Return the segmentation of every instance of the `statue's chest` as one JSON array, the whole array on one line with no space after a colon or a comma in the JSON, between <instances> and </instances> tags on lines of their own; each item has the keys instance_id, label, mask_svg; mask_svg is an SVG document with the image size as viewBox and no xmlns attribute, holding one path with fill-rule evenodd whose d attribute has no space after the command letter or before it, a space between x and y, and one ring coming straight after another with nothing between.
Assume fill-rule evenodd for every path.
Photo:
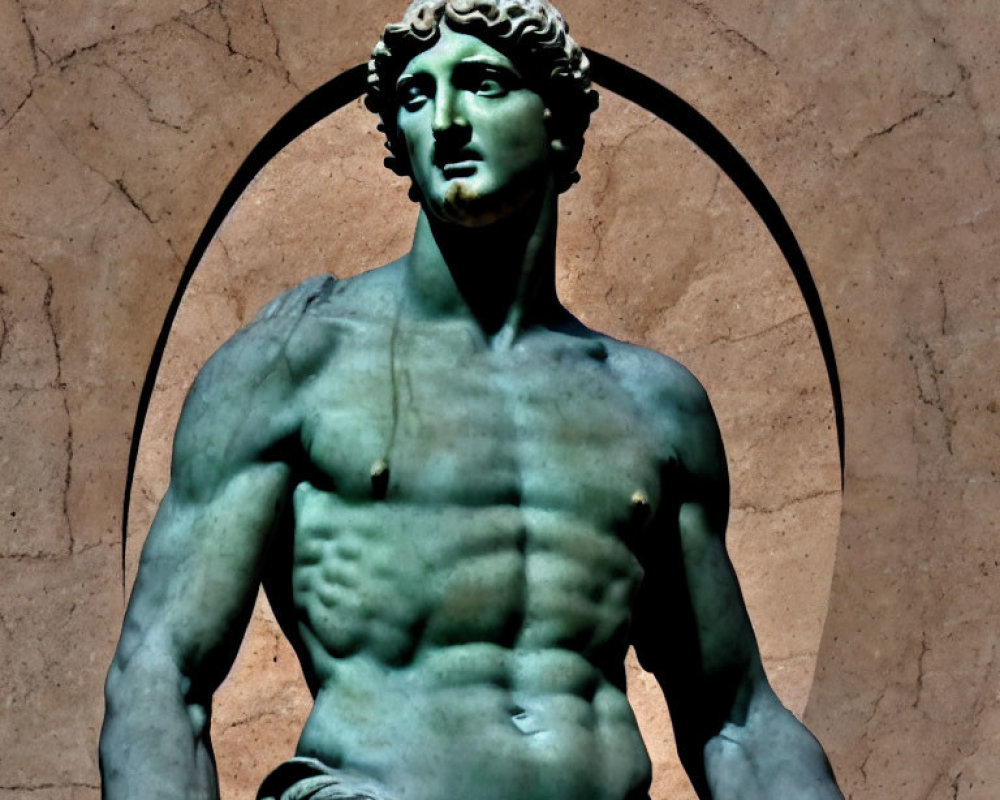
<instances>
[{"instance_id":1,"label":"statue's chest","mask_svg":"<svg viewBox=\"0 0 1000 800\"><path fill-rule=\"evenodd\" d=\"M446 331L437 336L373 335L359 347L341 349L306 392L302 441L315 473L329 481L328 489L346 498L384 500L408 503L471 506L520 505L566 511L611 521L626 514L638 494L653 502L658 488L658 463L646 414L619 384L607 362L588 353L584 343L544 344L498 353L474 346L459 332Z\"/></svg>"}]
</instances>

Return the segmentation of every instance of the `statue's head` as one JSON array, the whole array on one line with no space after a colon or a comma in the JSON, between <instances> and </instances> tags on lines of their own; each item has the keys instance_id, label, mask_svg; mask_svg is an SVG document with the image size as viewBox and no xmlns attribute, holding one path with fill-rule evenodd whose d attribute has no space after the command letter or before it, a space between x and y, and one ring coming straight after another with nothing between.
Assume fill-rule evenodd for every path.
<instances>
[{"instance_id":1,"label":"statue's head","mask_svg":"<svg viewBox=\"0 0 1000 800\"><path fill-rule=\"evenodd\" d=\"M414 143L407 140L407 126L414 124L409 113L419 108L415 100L424 89L408 76L410 72L433 73L440 63L439 52L476 47L467 37L479 39L487 61L492 51L495 63L504 62L516 75L518 91L535 95L555 191L563 192L579 179L576 167L582 152L585 131L597 102L596 92L590 87L588 59L570 36L562 15L545 0L414 0L401 22L389 25L374 49L369 64L367 107L381 117L380 129L385 133L390 154L385 164L396 173L413 178L418 187L422 181L418 164L410 162ZM489 113L527 114L524 104L503 103L476 105L471 112L484 120L483 128L493 124ZM511 120L529 137L532 121ZM477 61L475 53L468 60Z\"/></svg>"}]
</instances>

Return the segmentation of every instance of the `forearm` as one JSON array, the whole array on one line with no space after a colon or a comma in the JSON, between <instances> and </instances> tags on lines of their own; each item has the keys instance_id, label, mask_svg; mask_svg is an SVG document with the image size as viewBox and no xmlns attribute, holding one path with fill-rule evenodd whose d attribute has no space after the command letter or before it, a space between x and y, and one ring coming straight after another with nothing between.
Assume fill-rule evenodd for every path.
<instances>
[{"instance_id":1,"label":"forearm","mask_svg":"<svg viewBox=\"0 0 1000 800\"><path fill-rule=\"evenodd\" d=\"M185 681L180 672L168 657L149 653L134 655L125 665L116 660L109 673L106 690L106 714L100 742L100 757L104 800L131 800L135 798L162 800L216 800L218 793L216 775L209 734L209 712L207 706L187 700Z\"/></svg>"},{"instance_id":2,"label":"forearm","mask_svg":"<svg viewBox=\"0 0 1000 800\"><path fill-rule=\"evenodd\" d=\"M843 800L843 796L837 787L830 765L819 743L799 721L783 707L768 686L764 685L752 700L744 723L740 725L729 723L704 746L704 769L711 800L772 800L777 797L786 800Z\"/></svg>"}]
</instances>

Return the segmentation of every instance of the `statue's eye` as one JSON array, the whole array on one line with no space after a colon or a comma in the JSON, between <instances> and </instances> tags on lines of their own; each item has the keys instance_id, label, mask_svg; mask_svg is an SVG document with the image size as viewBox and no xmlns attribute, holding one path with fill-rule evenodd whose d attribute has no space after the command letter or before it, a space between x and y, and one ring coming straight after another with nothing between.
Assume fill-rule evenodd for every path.
<instances>
[{"instance_id":1,"label":"statue's eye","mask_svg":"<svg viewBox=\"0 0 1000 800\"><path fill-rule=\"evenodd\" d=\"M508 70L491 64L485 64L477 62L468 62L463 64L455 71L455 84L464 90L470 91L481 97L494 98L503 97L517 87L518 79L516 75Z\"/></svg>"},{"instance_id":2,"label":"statue's eye","mask_svg":"<svg viewBox=\"0 0 1000 800\"><path fill-rule=\"evenodd\" d=\"M397 84L396 91L397 98L400 106L408 111L414 111L424 104L428 98L428 92L423 82L413 77L402 78Z\"/></svg>"},{"instance_id":3,"label":"statue's eye","mask_svg":"<svg viewBox=\"0 0 1000 800\"><path fill-rule=\"evenodd\" d=\"M491 77L484 77L478 83L476 93L483 96L492 97L498 97L507 94L507 88L499 79Z\"/></svg>"}]
</instances>

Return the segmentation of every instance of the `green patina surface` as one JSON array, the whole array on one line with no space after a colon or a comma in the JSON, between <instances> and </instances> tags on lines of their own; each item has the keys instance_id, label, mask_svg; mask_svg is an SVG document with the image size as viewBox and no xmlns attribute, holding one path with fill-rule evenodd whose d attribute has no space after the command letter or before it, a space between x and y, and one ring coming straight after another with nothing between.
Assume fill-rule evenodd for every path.
<instances>
[{"instance_id":1,"label":"green patina surface","mask_svg":"<svg viewBox=\"0 0 1000 800\"><path fill-rule=\"evenodd\" d=\"M217 793L209 736L210 698L232 664L261 583L298 656L316 702L299 744L289 780L326 780L323 797L384 796L414 800L633 800L647 796L651 766L625 694L624 658L630 643L662 686L675 724L681 757L700 796L719 798L839 798L820 746L773 696L724 545L729 485L722 443L707 397L692 375L671 359L588 330L559 304L553 284L558 191L567 186L569 139L559 130L536 58L520 59L509 35L493 36L458 5L397 68L381 96L395 112L390 136L422 207L411 251L400 260L350 280L314 279L278 299L211 358L192 388L178 427L171 484L150 533L109 680L101 759L107 797L212 797ZM552 50L572 53L563 33Z\"/></svg>"}]
</instances>

